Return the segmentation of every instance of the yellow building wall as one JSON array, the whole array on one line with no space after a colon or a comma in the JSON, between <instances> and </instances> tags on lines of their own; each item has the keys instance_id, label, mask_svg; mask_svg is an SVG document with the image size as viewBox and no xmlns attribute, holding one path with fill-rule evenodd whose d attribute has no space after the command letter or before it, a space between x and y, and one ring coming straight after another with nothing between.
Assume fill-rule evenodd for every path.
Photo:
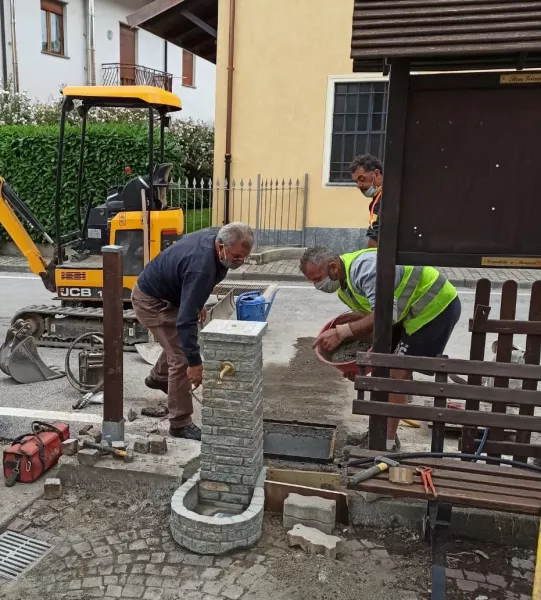
<instances>
[{"instance_id":1,"label":"yellow building wall","mask_svg":"<svg viewBox=\"0 0 541 600\"><path fill-rule=\"evenodd\" d=\"M350 53L353 0L237 0L232 130L232 180L253 178L254 185L258 173L269 178L300 178L308 174L309 186L306 227L337 227L356 228L367 227L368 202L356 188L323 185L323 163L328 77L332 75L347 75L353 73ZM223 181L225 144L229 10L229 0L219 0L215 153L215 177ZM223 223L223 199L220 194L214 207L214 225ZM246 207L240 216L237 194L234 213L231 218L247 220ZM249 221L255 224L255 212L252 207Z\"/></svg>"}]
</instances>

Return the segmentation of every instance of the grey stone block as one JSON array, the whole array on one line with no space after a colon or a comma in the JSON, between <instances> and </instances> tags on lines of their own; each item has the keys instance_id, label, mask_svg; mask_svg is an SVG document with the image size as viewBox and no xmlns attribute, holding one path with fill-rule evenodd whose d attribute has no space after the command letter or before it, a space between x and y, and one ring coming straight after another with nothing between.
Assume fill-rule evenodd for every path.
<instances>
[{"instance_id":1,"label":"grey stone block","mask_svg":"<svg viewBox=\"0 0 541 600\"><path fill-rule=\"evenodd\" d=\"M239 321L221 320L217 319L211 321L201 332L201 336L204 342L205 346L209 343L216 342L226 342L229 344L240 344L245 343L250 344L254 344L263 337L268 326L267 322Z\"/></svg>"},{"instance_id":2,"label":"grey stone block","mask_svg":"<svg viewBox=\"0 0 541 600\"><path fill-rule=\"evenodd\" d=\"M53 499L57 499L61 497L62 490L62 486L60 478L49 478L45 480L44 489L44 497L49 500Z\"/></svg>"},{"instance_id":3,"label":"grey stone block","mask_svg":"<svg viewBox=\"0 0 541 600\"><path fill-rule=\"evenodd\" d=\"M165 437L158 435L150 435L148 439L150 448L150 452L154 454L165 454L167 451L167 443Z\"/></svg>"},{"instance_id":4,"label":"grey stone block","mask_svg":"<svg viewBox=\"0 0 541 600\"><path fill-rule=\"evenodd\" d=\"M301 525L308 528L315 529L323 533L328 535L332 534L333 528L332 524L326 523L322 523L318 521L306 519L301 519L292 516L288 516L284 514L283 517L283 525L284 529L290 530L297 525Z\"/></svg>"},{"instance_id":5,"label":"grey stone block","mask_svg":"<svg viewBox=\"0 0 541 600\"><path fill-rule=\"evenodd\" d=\"M79 442L77 438L71 438L62 442L61 447L63 455L72 456L78 453L78 449Z\"/></svg>"},{"instance_id":6,"label":"grey stone block","mask_svg":"<svg viewBox=\"0 0 541 600\"><path fill-rule=\"evenodd\" d=\"M134 451L138 453L145 454L149 453L150 449L150 443L148 439L142 438L137 438L134 442L134 448L133 446Z\"/></svg>"},{"instance_id":7,"label":"grey stone block","mask_svg":"<svg viewBox=\"0 0 541 600\"><path fill-rule=\"evenodd\" d=\"M88 449L84 448L86 449L79 450L77 454L77 458L79 463L86 466L93 466L99 460L100 456L100 451L96 449Z\"/></svg>"},{"instance_id":8,"label":"grey stone block","mask_svg":"<svg viewBox=\"0 0 541 600\"><path fill-rule=\"evenodd\" d=\"M327 535L316 529L297 524L294 528L287 533L289 546L300 546L306 552L312 554L322 554L329 558L335 559L337 555L342 552L344 541L340 538L336 536Z\"/></svg>"}]
</instances>

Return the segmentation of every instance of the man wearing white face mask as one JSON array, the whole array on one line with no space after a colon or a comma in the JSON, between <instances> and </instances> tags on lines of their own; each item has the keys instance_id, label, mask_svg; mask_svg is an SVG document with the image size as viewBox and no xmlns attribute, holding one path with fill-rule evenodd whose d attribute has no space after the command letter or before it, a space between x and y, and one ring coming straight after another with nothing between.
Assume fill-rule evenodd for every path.
<instances>
[{"instance_id":1,"label":"man wearing white face mask","mask_svg":"<svg viewBox=\"0 0 541 600\"><path fill-rule=\"evenodd\" d=\"M229 269L235 269L241 266L251 251L254 239L252 229L247 224L235 222L223 226L217 234L204 230L187 235L158 255L155 259L148 263L140 275L132 293L133 308L140 323L149 329L163 350L161 355L145 382L148 388L160 390L167 394L171 436L197 440L201 439L200 429L191 421L193 409L191 391L192 385L196 387L202 384L203 368L198 341L198 319L204 321L204 307L215 285L224 279Z\"/></svg>"},{"instance_id":2,"label":"man wearing white face mask","mask_svg":"<svg viewBox=\"0 0 541 600\"><path fill-rule=\"evenodd\" d=\"M358 188L365 197L371 200L369 206L369 220L367 234L368 241L367 248L375 248L378 244L379 227L380 201L382 193L383 173L383 164L377 157L370 155L362 155L356 157L350 165L350 170L352 177Z\"/></svg>"},{"instance_id":3,"label":"man wearing white face mask","mask_svg":"<svg viewBox=\"0 0 541 600\"><path fill-rule=\"evenodd\" d=\"M461 306L456 290L446 277L432 267L418 267L397 265L395 269L393 326L393 350L399 355L435 357L443 353L450 336L460 316ZM370 248L338 256L335 252L323 247L313 247L306 250L300 262L300 268L305 276L318 290L328 293L337 292L341 300L351 309L357 313L359 318L325 331L319 335L314 344L327 352L332 352L344 341L364 338L373 331L376 290L377 249ZM399 419L387 419L387 451L394 451ZM407 403L407 396L400 394L389 394L389 402L397 404ZM398 379L410 379L409 371L396 369L391 372L392 377Z\"/></svg>"}]
</instances>

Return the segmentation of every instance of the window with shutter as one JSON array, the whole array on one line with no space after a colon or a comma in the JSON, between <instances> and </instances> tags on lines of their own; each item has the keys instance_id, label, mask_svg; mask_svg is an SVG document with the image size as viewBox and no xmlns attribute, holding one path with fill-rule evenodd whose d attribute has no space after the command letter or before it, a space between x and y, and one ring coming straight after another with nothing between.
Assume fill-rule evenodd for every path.
<instances>
[{"instance_id":1,"label":"window with shutter","mask_svg":"<svg viewBox=\"0 0 541 600\"><path fill-rule=\"evenodd\" d=\"M42 43L42 51L61 56L65 56L64 29L64 4L51 0L41 0L41 21Z\"/></svg>"},{"instance_id":2,"label":"window with shutter","mask_svg":"<svg viewBox=\"0 0 541 600\"><path fill-rule=\"evenodd\" d=\"M195 59L194 54L183 49L182 54L182 85L190 87L195 87Z\"/></svg>"}]
</instances>

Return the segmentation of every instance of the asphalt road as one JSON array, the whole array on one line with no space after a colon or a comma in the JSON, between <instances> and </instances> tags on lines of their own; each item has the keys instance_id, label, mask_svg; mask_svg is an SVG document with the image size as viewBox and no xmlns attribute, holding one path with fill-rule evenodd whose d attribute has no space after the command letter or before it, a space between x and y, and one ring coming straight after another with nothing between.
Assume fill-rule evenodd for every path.
<instances>
[{"instance_id":1,"label":"asphalt road","mask_svg":"<svg viewBox=\"0 0 541 600\"><path fill-rule=\"evenodd\" d=\"M279 291L269 316L269 329L264 341L265 368L280 366L286 367L295 355L297 342L301 338L315 337L323 325L332 318L344 311L344 307L335 295L329 295L318 292L311 286L286 284ZM70 406L80 396L65 379L29 385L17 385L0 373L0 438L8 439L25 432L33 418L55 419L69 421L74 429L82 423L92 421L100 422L101 406L88 407L82 412L74 412ZM51 295L43 287L41 280L29 275L21 274L0 273L0 287L2 291L0 307L0 341L2 343L15 310L30 304L51 304ZM149 390L144 386L143 380L150 368L137 354L126 353L124 364L125 392L124 396L125 414L130 407L139 411L143 407L165 399L160 392ZM449 356L468 359L469 347L468 319L472 317L474 294L473 290L459 290L462 303L462 316L446 351ZM127 423L127 430L148 430L156 427L165 430L167 422L154 419L140 418L132 423ZM65 358L65 349L39 349L46 364L62 366ZM529 292L519 292L517 318L527 318ZM336 391L345 400L351 397L351 385L340 381ZM498 293L493 295L493 317L499 314ZM492 358L490 346L495 336L487 336L487 360ZM318 376L320 372L305 374L309 392L309 377ZM199 422L199 407L196 402L194 419ZM516 343L523 344L522 336L517 336Z\"/></svg>"}]
</instances>

